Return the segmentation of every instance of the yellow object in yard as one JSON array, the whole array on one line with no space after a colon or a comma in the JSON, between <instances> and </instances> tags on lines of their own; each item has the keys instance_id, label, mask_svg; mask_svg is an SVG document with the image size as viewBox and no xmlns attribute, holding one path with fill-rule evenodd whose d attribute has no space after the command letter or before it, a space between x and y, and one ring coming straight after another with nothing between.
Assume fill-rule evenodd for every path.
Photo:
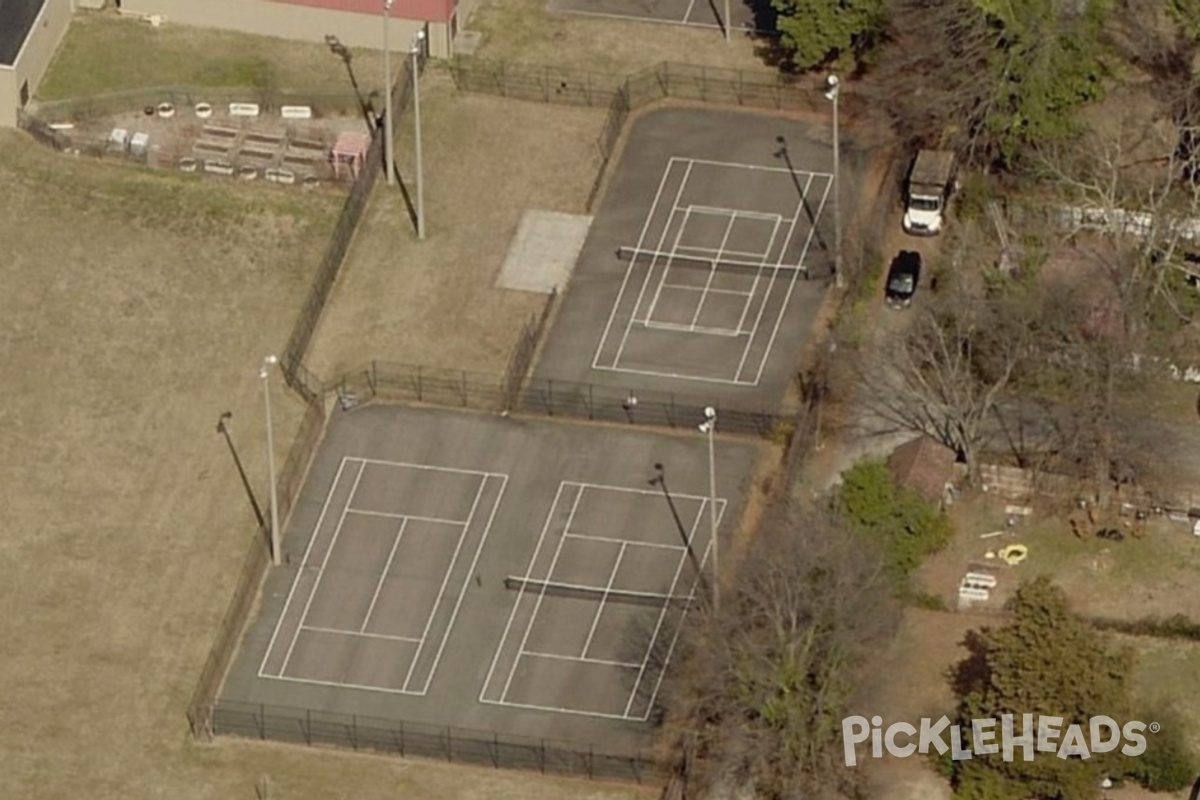
<instances>
[{"instance_id":1,"label":"yellow object in yard","mask_svg":"<svg viewBox=\"0 0 1200 800\"><path fill-rule=\"evenodd\" d=\"M998 556L1006 563L1011 566L1017 565L1025 560L1028 555L1028 547L1022 544L1013 544L1005 547L999 551Z\"/></svg>"}]
</instances>

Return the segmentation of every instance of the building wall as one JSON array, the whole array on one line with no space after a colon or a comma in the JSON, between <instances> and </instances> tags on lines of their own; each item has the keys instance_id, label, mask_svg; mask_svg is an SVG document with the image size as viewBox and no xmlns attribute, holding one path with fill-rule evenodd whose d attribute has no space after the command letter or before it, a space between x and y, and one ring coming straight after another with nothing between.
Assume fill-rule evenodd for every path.
<instances>
[{"instance_id":1,"label":"building wall","mask_svg":"<svg viewBox=\"0 0 1200 800\"><path fill-rule=\"evenodd\" d=\"M222 29L303 41L324 42L327 36L336 36L345 46L382 49L382 14L367 14L331 10L293 3L258 0L122 0L121 9L125 14L162 15L170 23ZM393 14L389 28L390 45L397 51L405 50L421 23ZM449 23L430 22L429 27L429 53L442 59L452 54ZM435 0L434 6L452 8L452 0ZM399 2L393 9L395 13L405 3Z\"/></svg>"},{"instance_id":2,"label":"building wall","mask_svg":"<svg viewBox=\"0 0 1200 800\"><path fill-rule=\"evenodd\" d=\"M15 127L17 123L17 113L21 105L21 88L26 85L29 97L33 96L69 26L72 12L72 0L47 0L13 65L0 67L0 127Z\"/></svg>"}]
</instances>

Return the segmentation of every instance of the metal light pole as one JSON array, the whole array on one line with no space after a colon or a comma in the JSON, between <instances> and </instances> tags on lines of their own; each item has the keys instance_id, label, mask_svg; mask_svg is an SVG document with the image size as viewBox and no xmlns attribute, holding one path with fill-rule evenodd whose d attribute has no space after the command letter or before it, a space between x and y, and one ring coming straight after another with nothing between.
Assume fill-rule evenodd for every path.
<instances>
[{"instance_id":1,"label":"metal light pole","mask_svg":"<svg viewBox=\"0 0 1200 800\"><path fill-rule=\"evenodd\" d=\"M393 0L383 0L384 19L383 36L385 87L385 165L388 185L393 185L395 178L393 112L393 90L389 40L390 12L393 5Z\"/></svg>"},{"instance_id":2,"label":"metal light pole","mask_svg":"<svg viewBox=\"0 0 1200 800\"><path fill-rule=\"evenodd\" d=\"M731 42L731 29L730 6L730 0L724 0L724 25L726 42Z\"/></svg>"},{"instance_id":3,"label":"metal light pole","mask_svg":"<svg viewBox=\"0 0 1200 800\"><path fill-rule=\"evenodd\" d=\"M835 242L835 285L840 288L844 285L842 257L842 246L840 192L840 168L839 105L840 83L838 76L830 74L827 79L825 97L833 102L833 122L834 202Z\"/></svg>"},{"instance_id":4,"label":"metal light pole","mask_svg":"<svg viewBox=\"0 0 1200 800\"><path fill-rule=\"evenodd\" d=\"M708 443L709 472L710 484L710 534L713 556L713 609L715 615L719 610L719 585L720 581L719 560L719 541L717 533L716 489L715 468L715 452L714 437L717 420L717 414L714 407L706 407L704 411L706 420L699 425L699 430L707 435Z\"/></svg>"},{"instance_id":5,"label":"metal light pole","mask_svg":"<svg viewBox=\"0 0 1200 800\"><path fill-rule=\"evenodd\" d=\"M269 482L270 487L271 547L273 563L278 566L281 562L280 537L278 515L278 506L273 443L273 431L269 387L270 368L278 363L277 356L270 355L265 358L259 372L259 376L263 383L264 398L266 413L267 447Z\"/></svg>"},{"instance_id":6,"label":"metal light pole","mask_svg":"<svg viewBox=\"0 0 1200 800\"><path fill-rule=\"evenodd\" d=\"M425 37L425 32L423 28L414 34L411 52L411 72L413 92L413 105L415 125L415 144L417 208L417 238L422 241L425 237L425 225L423 191L423 173L421 147L421 128L419 86L419 52Z\"/></svg>"}]
</instances>

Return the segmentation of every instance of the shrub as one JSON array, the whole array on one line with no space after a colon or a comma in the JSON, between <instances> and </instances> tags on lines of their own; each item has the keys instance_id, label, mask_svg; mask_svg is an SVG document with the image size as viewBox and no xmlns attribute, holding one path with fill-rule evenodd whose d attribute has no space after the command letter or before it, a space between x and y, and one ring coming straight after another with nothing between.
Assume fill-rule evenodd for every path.
<instances>
[{"instance_id":1,"label":"shrub","mask_svg":"<svg viewBox=\"0 0 1200 800\"><path fill-rule=\"evenodd\" d=\"M1177 792L1190 786L1196 772L1196 764L1190 752L1186 737L1187 729L1182 718L1168 709L1161 709L1148 716L1162 725L1158 733L1146 734L1147 744L1145 752L1139 756L1127 758L1126 776L1136 781L1145 788L1157 792Z\"/></svg>"}]
</instances>

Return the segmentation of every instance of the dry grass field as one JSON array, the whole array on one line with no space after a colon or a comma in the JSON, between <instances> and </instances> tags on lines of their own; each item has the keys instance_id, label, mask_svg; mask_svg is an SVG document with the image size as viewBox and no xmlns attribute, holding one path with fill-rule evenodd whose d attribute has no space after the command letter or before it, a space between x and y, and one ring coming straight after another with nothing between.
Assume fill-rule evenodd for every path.
<instances>
[{"instance_id":1,"label":"dry grass field","mask_svg":"<svg viewBox=\"0 0 1200 800\"><path fill-rule=\"evenodd\" d=\"M254 517L216 423L222 411L232 411L231 434L260 499L265 492L261 387L255 371L264 354L282 347L340 204L339 196L201 180L58 156L17 134L0 135L0 222L3 340L0 380L7 388L0 419L5 458L0 462L1 554L5 579L0 585L0 635L6 643L0 666L0 751L6 752L0 798L253 798L259 777L269 776L272 798L490 797L631 796L625 786L610 789L432 764L230 741L200 746L189 741L184 709L237 575ZM283 454L301 410L275 377L279 455Z\"/></svg>"},{"instance_id":2,"label":"dry grass field","mask_svg":"<svg viewBox=\"0 0 1200 800\"><path fill-rule=\"evenodd\" d=\"M468 28L484 35L476 57L537 64L547 64L623 75L668 61L775 74L755 53L756 43L740 33L727 43L718 29L551 13L545 12L543 0L484 0L468 22Z\"/></svg>"},{"instance_id":3,"label":"dry grass field","mask_svg":"<svg viewBox=\"0 0 1200 800\"><path fill-rule=\"evenodd\" d=\"M321 376L329 379L372 359L501 374L523 323L543 306L547 296L492 287L524 211L532 209L581 214L600 161L595 143L606 115L603 110L557 106L457 93L446 69L431 64L422 81L422 129L427 239L418 242L402 190L379 182L311 348L307 364ZM411 113L397 132L396 159L408 193L415 198L413 124Z\"/></svg>"}]
</instances>

